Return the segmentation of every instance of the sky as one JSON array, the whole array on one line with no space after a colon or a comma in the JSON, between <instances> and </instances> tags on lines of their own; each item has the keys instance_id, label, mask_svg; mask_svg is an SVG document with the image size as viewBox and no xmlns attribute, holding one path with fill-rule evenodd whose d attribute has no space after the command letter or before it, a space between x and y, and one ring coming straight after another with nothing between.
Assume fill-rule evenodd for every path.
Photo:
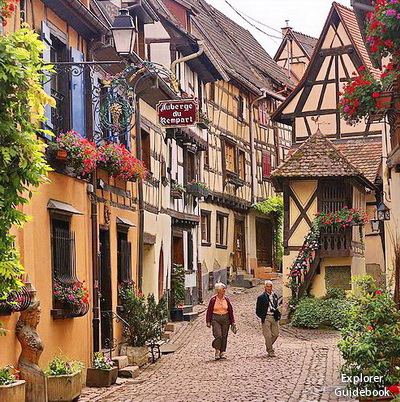
<instances>
[{"instance_id":1,"label":"sky","mask_svg":"<svg viewBox=\"0 0 400 402\"><path fill-rule=\"evenodd\" d=\"M315 37L319 37L332 4L332 0L206 0L206 1L252 33L268 52L273 57L279 46L280 39L270 37L260 32L239 16L227 3L228 2L235 8L250 22L255 25L268 34L273 36L280 37L280 29L286 25L285 20L289 20L289 25L295 30ZM338 2L346 6L350 7L350 0L339 0ZM244 15L244 14L266 25L260 25ZM270 28L266 27L267 24Z\"/></svg>"}]
</instances>

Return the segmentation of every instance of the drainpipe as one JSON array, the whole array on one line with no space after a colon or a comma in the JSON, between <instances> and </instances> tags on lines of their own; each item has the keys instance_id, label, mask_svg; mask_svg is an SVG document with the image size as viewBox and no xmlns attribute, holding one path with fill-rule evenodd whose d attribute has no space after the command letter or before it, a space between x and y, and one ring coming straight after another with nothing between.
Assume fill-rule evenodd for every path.
<instances>
[{"instance_id":1,"label":"drainpipe","mask_svg":"<svg viewBox=\"0 0 400 402\"><path fill-rule=\"evenodd\" d=\"M267 90L261 87L262 95L255 99L250 103L250 126L249 124L250 134L251 168L251 175L252 179L251 188L251 201L253 205L256 203L257 179L256 174L256 155L254 133L254 105L262 99L266 98L267 94Z\"/></svg>"},{"instance_id":2,"label":"drainpipe","mask_svg":"<svg viewBox=\"0 0 400 402\"><path fill-rule=\"evenodd\" d=\"M195 53L185 56L176 60L174 60L171 64L170 69L175 75L175 68L177 64L189 61L198 57L203 54L204 50L204 45L202 41L198 41L197 43L199 48L199 50Z\"/></svg>"}]
</instances>

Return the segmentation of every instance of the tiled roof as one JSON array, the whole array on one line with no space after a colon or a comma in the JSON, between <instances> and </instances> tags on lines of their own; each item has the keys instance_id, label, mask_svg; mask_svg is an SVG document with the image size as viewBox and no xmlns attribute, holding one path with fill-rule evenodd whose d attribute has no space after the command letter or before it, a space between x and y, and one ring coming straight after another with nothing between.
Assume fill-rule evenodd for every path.
<instances>
[{"instance_id":1,"label":"tiled roof","mask_svg":"<svg viewBox=\"0 0 400 402\"><path fill-rule=\"evenodd\" d=\"M307 55L310 59L312 55L318 41L318 38L316 38L293 30L290 32L292 32L296 39L300 44L303 48L307 54Z\"/></svg>"},{"instance_id":2,"label":"tiled roof","mask_svg":"<svg viewBox=\"0 0 400 402\"><path fill-rule=\"evenodd\" d=\"M228 74L246 85L259 91L262 87L271 88L270 79L293 87L293 83L290 82L283 69L277 64L257 41L250 32L233 21L203 0L186 0L198 11L192 16L193 26L193 33L205 41L207 46L221 63Z\"/></svg>"},{"instance_id":3,"label":"tiled roof","mask_svg":"<svg viewBox=\"0 0 400 402\"><path fill-rule=\"evenodd\" d=\"M374 183L380 167L382 158L382 140L379 138L375 138L371 139L361 139L343 140L335 141L334 144L347 158L353 165L359 169L370 182Z\"/></svg>"},{"instance_id":4,"label":"tiled roof","mask_svg":"<svg viewBox=\"0 0 400 402\"><path fill-rule=\"evenodd\" d=\"M375 69L372 62L368 52L366 48L364 40L361 34L360 28L354 11L334 1L333 5L336 9L338 13L348 32L357 52L363 61L365 66L372 71L372 73L378 77L380 76L379 70Z\"/></svg>"},{"instance_id":5,"label":"tiled roof","mask_svg":"<svg viewBox=\"0 0 400 402\"><path fill-rule=\"evenodd\" d=\"M361 171L353 165L337 147L318 130L318 131L307 139L295 152L288 156L284 162L276 169L271 173L274 178L284 177L288 178L325 177L356 177L362 175Z\"/></svg>"}]
</instances>

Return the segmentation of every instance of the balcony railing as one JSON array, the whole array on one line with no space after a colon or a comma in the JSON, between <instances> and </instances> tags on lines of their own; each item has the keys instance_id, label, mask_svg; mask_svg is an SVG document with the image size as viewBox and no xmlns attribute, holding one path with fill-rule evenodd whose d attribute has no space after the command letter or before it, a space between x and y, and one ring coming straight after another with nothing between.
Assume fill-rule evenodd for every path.
<instances>
[{"instance_id":1,"label":"balcony railing","mask_svg":"<svg viewBox=\"0 0 400 402\"><path fill-rule=\"evenodd\" d=\"M364 255L364 247L361 241L356 241L356 236L353 235L353 227L340 228L328 227L321 231L320 244L320 257L348 257L356 255ZM358 231L358 228L354 229Z\"/></svg>"}]
</instances>

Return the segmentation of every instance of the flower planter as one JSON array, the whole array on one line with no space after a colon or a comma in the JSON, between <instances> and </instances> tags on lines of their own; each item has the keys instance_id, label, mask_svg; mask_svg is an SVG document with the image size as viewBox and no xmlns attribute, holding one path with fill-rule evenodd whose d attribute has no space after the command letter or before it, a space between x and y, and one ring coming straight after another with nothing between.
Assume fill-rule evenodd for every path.
<instances>
[{"instance_id":1,"label":"flower planter","mask_svg":"<svg viewBox=\"0 0 400 402\"><path fill-rule=\"evenodd\" d=\"M203 129L208 129L209 127L209 122L205 120L201 119L200 119L197 124L198 124L199 127Z\"/></svg>"},{"instance_id":2,"label":"flower planter","mask_svg":"<svg viewBox=\"0 0 400 402\"><path fill-rule=\"evenodd\" d=\"M148 347L146 346L134 347L126 345L121 345L120 355L124 355L128 357L129 365L135 365L139 367L140 367L147 363L148 362L149 354Z\"/></svg>"},{"instance_id":3,"label":"flower planter","mask_svg":"<svg viewBox=\"0 0 400 402\"><path fill-rule=\"evenodd\" d=\"M171 189L170 196L171 194L171 198L176 199L182 199L183 193L183 191L181 190L175 189Z\"/></svg>"},{"instance_id":4,"label":"flower planter","mask_svg":"<svg viewBox=\"0 0 400 402\"><path fill-rule=\"evenodd\" d=\"M48 402L55 402L60 401L69 402L79 397L82 388L81 371L69 375L51 376L47 376Z\"/></svg>"},{"instance_id":5,"label":"flower planter","mask_svg":"<svg viewBox=\"0 0 400 402\"><path fill-rule=\"evenodd\" d=\"M9 401L16 402L25 402L25 380L17 380L17 381L13 383L8 385L0 386L0 401L3 402Z\"/></svg>"},{"instance_id":6,"label":"flower planter","mask_svg":"<svg viewBox=\"0 0 400 402\"><path fill-rule=\"evenodd\" d=\"M87 372L86 385L90 387L108 387L115 383L117 379L118 375L118 367L114 367L108 370L104 370L93 368L87 368Z\"/></svg>"},{"instance_id":7,"label":"flower planter","mask_svg":"<svg viewBox=\"0 0 400 402\"><path fill-rule=\"evenodd\" d=\"M393 93L392 91L382 91L377 99L377 101L381 103L382 107L376 110L369 118L369 122L380 121L384 117L387 111L391 107L392 103Z\"/></svg>"},{"instance_id":8,"label":"flower planter","mask_svg":"<svg viewBox=\"0 0 400 402\"><path fill-rule=\"evenodd\" d=\"M208 188L203 186L196 183L195 184L189 183L186 187L186 191L196 197L204 197L208 195L209 194L209 190Z\"/></svg>"},{"instance_id":9,"label":"flower planter","mask_svg":"<svg viewBox=\"0 0 400 402\"><path fill-rule=\"evenodd\" d=\"M181 308L174 308L176 309L172 309L170 312L171 321L176 322L183 321L183 309Z\"/></svg>"},{"instance_id":10,"label":"flower planter","mask_svg":"<svg viewBox=\"0 0 400 402\"><path fill-rule=\"evenodd\" d=\"M55 157L57 160L65 162L66 160L67 162L67 151L64 149L59 149L61 150L57 150Z\"/></svg>"}]
</instances>

